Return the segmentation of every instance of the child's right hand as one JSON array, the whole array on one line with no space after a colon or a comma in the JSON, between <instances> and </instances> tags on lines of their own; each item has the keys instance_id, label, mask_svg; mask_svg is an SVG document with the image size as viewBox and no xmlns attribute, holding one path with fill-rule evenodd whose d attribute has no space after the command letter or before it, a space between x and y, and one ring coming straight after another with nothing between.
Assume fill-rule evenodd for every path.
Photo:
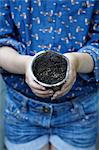
<instances>
[{"instance_id":1,"label":"child's right hand","mask_svg":"<svg viewBox=\"0 0 99 150\"><path fill-rule=\"evenodd\" d=\"M27 56L27 59L25 65L25 80L28 85L31 89L34 94L39 97L43 98L47 98L52 96L53 95L53 91L51 90L46 90L46 88L42 86L33 80L31 73L30 75L29 66L30 62L33 60L33 56Z\"/></svg>"}]
</instances>

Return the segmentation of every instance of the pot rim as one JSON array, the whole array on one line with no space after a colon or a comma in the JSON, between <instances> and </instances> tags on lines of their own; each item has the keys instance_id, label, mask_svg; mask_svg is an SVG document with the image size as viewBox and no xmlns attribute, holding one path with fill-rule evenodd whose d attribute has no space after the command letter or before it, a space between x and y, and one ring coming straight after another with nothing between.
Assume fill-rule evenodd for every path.
<instances>
[{"instance_id":1,"label":"pot rim","mask_svg":"<svg viewBox=\"0 0 99 150\"><path fill-rule=\"evenodd\" d=\"M57 83L53 84L47 84L40 81L39 81L33 73L32 68L33 63L36 59L38 55L39 56L41 54L45 53L49 51L53 51L51 50L43 50L45 51L41 51L37 53L33 56L33 58L30 63L29 66L29 72L33 79L35 81L41 85L45 87L54 87L59 86L64 83L67 79L69 75L70 66L68 58L62 54L59 53L54 51L56 53L57 53L63 57L64 57L67 62L67 69L65 78L61 81Z\"/></svg>"}]
</instances>

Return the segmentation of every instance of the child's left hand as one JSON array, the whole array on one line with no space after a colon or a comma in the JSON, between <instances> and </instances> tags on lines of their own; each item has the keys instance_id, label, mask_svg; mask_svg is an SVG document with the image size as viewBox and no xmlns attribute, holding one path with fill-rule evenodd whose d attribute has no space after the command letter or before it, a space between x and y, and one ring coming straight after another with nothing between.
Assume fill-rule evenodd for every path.
<instances>
[{"instance_id":1,"label":"child's left hand","mask_svg":"<svg viewBox=\"0 0 99 150\"><path fill-rule=\"evenodd\" d=\"M76 80L76 77L78 65L78 61L76 57L74 57L76 56L72 54L74 53L65 53L64 55L68 58L70 66L70 68L68 78L66 82L62 87L61 90L55 92L52 97L51 99L54 100L54 99L58 99L58 98L63 96L68 93L71 89Z\"/></svg>"}]
</instances>

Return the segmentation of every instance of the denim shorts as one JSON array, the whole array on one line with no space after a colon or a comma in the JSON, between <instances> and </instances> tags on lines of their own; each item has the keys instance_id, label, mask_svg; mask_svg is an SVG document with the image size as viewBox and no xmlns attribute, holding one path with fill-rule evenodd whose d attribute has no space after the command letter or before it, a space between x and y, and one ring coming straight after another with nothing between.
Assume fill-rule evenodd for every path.
<instances>
[{"instance_id":1,"label":"denim shorts","mask_svg":"<svg viewBox=\"0 0 99 150\"><path fill-rule=\"evenodd\" d=\"M39 137L39 138L27 143L21 144L16 144L12 143L6 139L5 138L6 147L7 145L7 150L43 150L44 147L44 150L45 150L44 146L45 146L48 141L49 141L48 136L41 136L43 137ZM95 145L87 148L81 148L75 147L67 143L62 140L57 136L56 135L52 135L51 137L50 135L50 140L51 144L53 144L55 148L55 150L96 150Z\"/></svg>"},{"instance_id":2,"label":"denim shorts","mask_svg":"<svg viewBox=\"0 0 99 150\"><path fill-rule=\"evenodd\" d=\"M97 105L98 101L96 95L96 93L92 93L92 94L73 99L73 100L55 104L39 102L32 99L29 99L25 97L23 98L20 94L20 98L16 96L15 97L11 97L7 94L6 106L4 114L5 118L5 129L6 145L8 148L8 150L12 150L12 146L14 150L19 150L23 146L26 147L21 150L29 150L27 149L32 150L32 149L29 148L31 144L34 146L33 150L37 150L39 150L45 145L49 143L49 142L56 147L57 150L83 150L81 149L88 150L95 150L95 148L97 133L98 120ZM17 147L15 149L13 146ZM10 144L10 149L9 147Z\"/></svg>"}]
</instances>

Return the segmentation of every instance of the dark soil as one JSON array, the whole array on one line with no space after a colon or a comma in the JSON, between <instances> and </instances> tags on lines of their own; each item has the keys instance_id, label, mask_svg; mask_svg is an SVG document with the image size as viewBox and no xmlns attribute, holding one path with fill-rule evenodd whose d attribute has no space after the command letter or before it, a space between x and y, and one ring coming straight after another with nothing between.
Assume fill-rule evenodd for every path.
<instances>
[{"instance_id":1,"label":"dark soil","mask_svg":"<svg viewBox=\"0 0 99 150\"><path fill-rule=\"evenodd\" d=\"M46 51L46 53L40 54L34 62L32 66L32 70L37 79L42 82L48 84L55 84L61 81L65 78L67 69L67 63L66 59L59 54L53 51Z\"/></svg>"}]
</instances>

